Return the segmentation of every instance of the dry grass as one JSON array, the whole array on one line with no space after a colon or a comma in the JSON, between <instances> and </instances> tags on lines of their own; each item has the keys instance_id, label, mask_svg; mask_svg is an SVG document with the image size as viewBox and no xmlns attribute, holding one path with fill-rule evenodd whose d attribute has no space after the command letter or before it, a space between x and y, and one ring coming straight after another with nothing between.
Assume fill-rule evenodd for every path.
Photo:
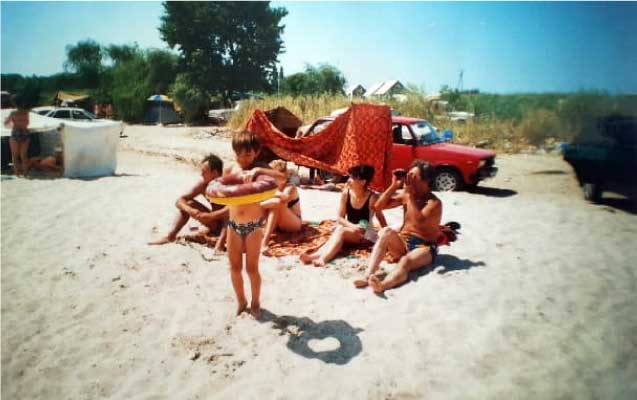
<instances>
[{"instance_id":1,"label":"dry grass","mask_svg":"<svg viewBox=\"0 0 637 400\"><path fill-rule=\"evenodd\" d=\"M540 147L553 144L557 140L569 140L572 136L567 133L558 117L553 111L541 110L536 110L527 113L520 121L508 120L500 120L495 118L479 119L465 123L456 123L437 119L434 123L440 131L444 129L451 129L454 134L454 143L490 148L499 152L514 153L533 147ZM341 96L307 96L293 97L289 96L277 97L272 96L261 99L254 99L243 102L239 111L235 113L229 122L227 126L235 131L245 126L255 109L261 109L265 111L281 106L285 107L301 119L305 124L309 124L318 118L330 114L333 110L349 106L353 101L347 97ZM391 101L387 104L404 116L417 117L433 121L433 111L430 104L422 96L409 94L406 102L399 102ZM372 103L381 104L379 100L371 100ZM364 101L355 98L354 103ZM365 102L371 102L366 98Z\"/></svg>"}]
</instances>

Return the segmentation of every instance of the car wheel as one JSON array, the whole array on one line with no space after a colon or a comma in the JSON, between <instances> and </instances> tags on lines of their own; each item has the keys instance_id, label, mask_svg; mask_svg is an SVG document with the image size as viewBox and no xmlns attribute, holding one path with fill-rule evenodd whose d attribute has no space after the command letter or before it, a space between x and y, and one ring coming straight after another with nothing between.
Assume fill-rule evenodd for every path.
<instances>
[{"instance_id":1,"label":"car wheel","mask_svg":"<svg viewBox=\"0 0 637 400\"><path fill-rule=\"evenodd\" d=\"M463 182L460 176L456 171L449 169L443 169L436 173L433 179L433 189L437 191L457 191L462 189Z\"/></svg>"},{"instance_id":2,"label":"car wheel","mask_svg":"<svg viewBox=\"0 0 637 400\"><path fill-rule=\"evenodd\" d=\"M589 182L583 184L582 189L584 194L584 198L589 201L596 203L600 201L601 197L601 188L599 184Z\"/></svg>"}]
</instances>

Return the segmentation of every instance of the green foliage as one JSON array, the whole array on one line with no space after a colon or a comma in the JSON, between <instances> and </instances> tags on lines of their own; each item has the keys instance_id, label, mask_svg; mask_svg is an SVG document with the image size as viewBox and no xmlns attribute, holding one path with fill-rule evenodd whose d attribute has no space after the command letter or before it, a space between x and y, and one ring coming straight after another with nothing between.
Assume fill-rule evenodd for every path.
<instances>
[{"instance_id":1,"label":"green foliage","mask_svg":"<svg viewBox=\"0 0 637 400\"><path fill-rule=\"evenodd\" d=\"M104 48L104 51L108 57L111 61L113 65L117 65L123 62L129 61L139 55L140 50L136 42L132 45L120 45L112 44Z\"/></svg>"},{"instance_id":2,"label":"green foliage","mask_svg":"<svg viewBox=\"0 0 637 400\"><path fill-rule=\"evenodd\" d=\"M100 83L100 75L103 69L102 63L103 53L102 47L98 43L91 39L87 39L83 41L79 41L76 45L68 45L66 48L67 60L64 64L65 69L77 73L81 79L84 87L91 88L97 88Z\"/></svg>"},{"instance_id":3,"label":"green foliage","mask_svg":"<svg viewBox=\"0 0 637 400\"><path fill-rule=\"evenodd\" d=\"M182 112L186 123L194 123L202 121L205 117L205 113L208 108L208 98L203 91L202 91L190 81L188 74L179 74L176 79L170 90L170 95Z\"/></svg>"},{"instance_id":4,"label":"green foliage","mask_svg":"<svg viewBox=\"0 0 637 400\"><path fill-rule=\"evenodd\" d=\"M153 90L154 93L162 94L167 92L171 84L175 81L179 67L179 59L177 55L171 52L165 50L151 49L145 55L148 66L148 74L147 78L148 84Z\"/></svg>"},{"instance_id":5,"label":"green foliage","mask_svg":"<svg viewBox=\"0 0 637 400\"><path fill-rule=\"evenodd\" d=\"M24 84L25 79L22 75L18 74L1 74L0 85L4 91L7 91L14 94L17 90L17 88Z\"/></svg>"},{"instance_id":6,"label":"green foliage","mask_svg":"<svg viewBox=\"0 0 637 400\"><path fill-rule=\"evenodd\" d=\"M103 78L103 84L98 90L94 92L94 96L104 101L112 100L116 116L124 120L133 122L142 120L147 104L147 98L153 94L164 94L175 79L178 61L176 55L168 51L155 49L146 51L136 51L121 59L112 67L104 72Z\"/></svg>"},{"instance_id":7,"label":"green foliage","mask_svg":"<svg viewBox=\"0 0 637 400\"><path fill-rule=\"evenodd\" d=\"M283 49L281 35L284 28L280 23L287 12L284 8L271 8L268 2L163 2L165 13L161 18L160 33L162 38L172 48L177 48L183 61L183 73L189 74L188 81L210 96L220 93L227 103L235 92L244 92L252 90L271 90L271 79L277 58Z\"/></svg>"},{"instance_id":8,"label":"green foliage","mask_svg":"<svg viewBox=\"0 0 637 400\"><path fill-rule=\"evenodd\" d=\"M2 74L0 83L3 90L7 91L12 94L11 102L14 103L13 105L19 108L31 108L40 104L40 98L42 90L42 79L36 76L28 77L24 77L18 74Z\"/></svg>"},{"instance_id":9,"label":"green foliage","mask_svg":"<svg viewBox=\"0 0 637 400\"><path fill-rule=\"evenodd\" d=\"M282 81L282 87L283 93L293 96L329 94L330 95L344 95L344 87L346 80L342 72L335 67L328 64L321 64L317 67L306 65L304 72L294 74L284 78Z\"/></svg>"},{"instance_id":10,"label":"green foliage","mask_svg":"<svg viewBox=\"0 0 637 400\"><path fill-rule=\"evenodd\" d=\"M146 104L146 99L152 94L152 90L149 86L146 79L148 75L148 66L146 60L141 54L112 68L110 72L111 83L108 89L111 94L114 110L116 117L131 122L139 122L143 116Z\"/></svg>"},{"instance_id":11,"label":"green foliage","mask_svg":"<svg viewBox=\"0 0 637 400\"><path fill-rule=\"evenodd\" d=\"M517 152L532 145L539 147L547 146L556 141L570 141L577 137L595 131L599 117L619 114L637 116L637 95L626 95L610 96L603 93L587 92L575 94L490 95L478 94L459 94L470 100L486 100L484 104L495 105L512 104L506 112L511 114L522 113L519 118L499 118L497 111L488 115L483 114L472 121L462 123L436 119L431 104L421 92L412 88L406 95L406 102L390 99L385 102L402 115L422 118L433 122L440 131L447 128L454 132L454 142L474 146L479 145L505 152ZM243 129L255 109L267 110L282 106L288 109L300 118L306 124L310 124L318 118L329 114L336 109L349 106L351 102L349 97L322 95L320 96L298 96L266 97L262 99L245 101L238 112L234 114L229 123L230 129ZM365 102L379 103L379 100L365 99Z\"/></svg>"}]
</instances>

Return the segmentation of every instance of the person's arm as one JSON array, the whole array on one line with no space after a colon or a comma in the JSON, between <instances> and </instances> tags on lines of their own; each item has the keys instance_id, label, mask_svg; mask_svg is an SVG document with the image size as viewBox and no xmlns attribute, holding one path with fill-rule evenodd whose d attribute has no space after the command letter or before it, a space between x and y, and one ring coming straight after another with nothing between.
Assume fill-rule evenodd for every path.
<instances>
[{"instance_id":1,"label":"person's arm","mask_svg":"<svg viewBox=\"0 0 637 400\"><path fill-rule=\"evenodd\" d=\"M284 189L281 194L277 195L279 198L283 203L287 203L292 199L294 198L295 187L291 185L287 185Z\"/></svg>"},{"instance_id":2,"label":"person's arm","mask_svg":"<svg viewBox=\"0 0 637 400\"><path fill-rule=\"evenodd\" d=\"M250 182L254 180L258 175L267 175L273 178L278 179L282 179L286 176L283 173L276 170L270 168L256 167L247 172L245 176L246 181Z\"/></svg>"},{"instance_id":3,"label":"person's arm","mask_svg":"<svg viewBox=\"0 0 637 400\"><path fill-rule=\"evenodd\" d=\"M421 214L424 218L428 218L432 216L436 211L441 204L440 200L438 199L432 199L428 201L427 201L426 205L422 208L421 213Z\"/></svg>"},{"instance_id":4,"label":"person's arm","mask_svg":"<svg viewBox=\"0 0 637 400\"><path fill-rule=\"evenodd\" d=\"M207 185L202 179L196 185L192 187L190 191L184 194L177 199L175 205L178 209L187 213L191 217L197 219L197 215L201 212L197 209L188 205L188 202L195 199L198 195L203 194Z\"/></svg>"},{"instance_id":5,"label":"person's arm","mask_svg":"<svg viewBox=\"0 0 637 400\"><path fill-rule=\"evenodd\" d=\"M383 210L397 207L403 204L403 193L399 192L399 190L402 184L402 181L397 179L395 175L392 175L392 181L389 187L382 193L378 199L375 204L374 211L378 212Z\"/></svg>"},{"instance_id":6,"label":"person's arm","mask_svg":"<svg viewBox=\"0 0 637 400\"><path fill-rule=\"evenodd\" d=\"M10 126L10 122L12 122L12 118L14 113L12 112L11 112L4 121L4 125L5 127L9 127Z\"/></svg>"},{"instance_id":7,"label":"person's arm","mask_svg":"<svg viewBox=\"0 0 637 400\"><path fill-rule=\"evenodd\" d=\"M206 212L198 211L193 217L203 224L207 225L215 221L223 219L228 217L229 213L229 207L225 205L222 209Z\"/></svg>"},{"instance_id":8,"label":"person's arm","mask_svg":"<svg viewBox=\"0 0 637 400\"><path fill-rule=\"evenodd\" d=\"M376 204L378 200L379 196L375 194L373 194L371 199L370 200L370 216L369 220L370 222L372 221L372 217L375 215L381 227L386 227L387 223L383 212L382 209L376 209Z\"/></svg>"}]
</instances>

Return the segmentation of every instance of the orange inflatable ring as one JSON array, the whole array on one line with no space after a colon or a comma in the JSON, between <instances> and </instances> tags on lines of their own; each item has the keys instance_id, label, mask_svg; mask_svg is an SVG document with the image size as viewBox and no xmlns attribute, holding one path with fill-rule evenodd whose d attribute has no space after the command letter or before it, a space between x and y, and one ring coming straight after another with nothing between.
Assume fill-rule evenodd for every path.
<instances>
[{"instance_id":1,"label":"orange inflatable ring","mask_svg":"<svg viewBox=\"0 0 637 400\"><path fill-rule=\"evenodd\" d=\"M275 179L267 175L258 175L253 182L245 182L242 175L238 174L231 174L216 179L209 184L205 193L207 198L214 203L224 205L241 205L257 203L272 197L276 194L277 187Z\"/></svg>"}]
</instances>

